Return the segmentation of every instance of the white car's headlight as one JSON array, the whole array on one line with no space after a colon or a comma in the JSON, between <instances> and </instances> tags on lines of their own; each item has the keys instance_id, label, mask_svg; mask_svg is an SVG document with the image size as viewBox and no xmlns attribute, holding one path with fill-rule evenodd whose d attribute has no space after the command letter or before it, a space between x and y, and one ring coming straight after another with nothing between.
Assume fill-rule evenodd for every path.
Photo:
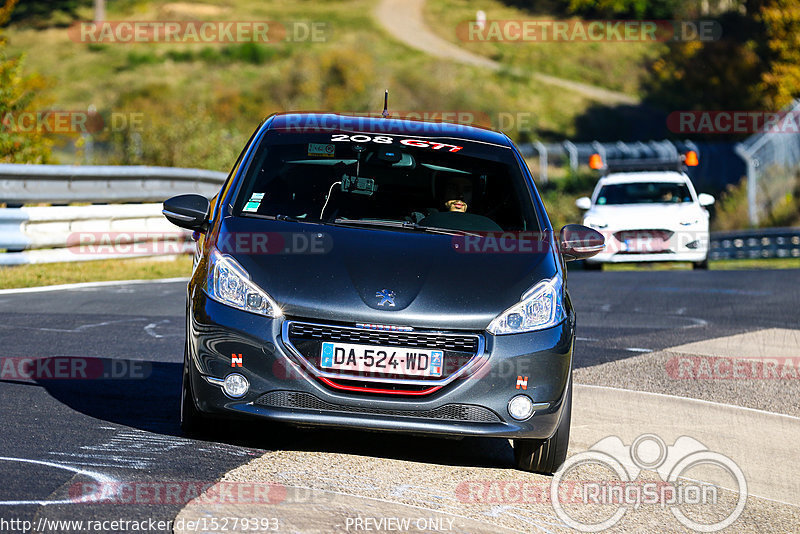
<instances>
[{"instance_id":1,"label":"white car's headlight","mask_svg":"<svg viewBox=\"0 0 800 534\"><path fill-rule=\"evenodd\" d=\"M688 219L681 221L680 220L680 225L683 226L690 226L700 223L699 219L695 218L693 219Z\"/></svg>"},{"instance_id":2,"label":"white car's headlight","mask_svg":"<svg viewBox=\"0 0 800 534\"><path fill-rule=\"evenodd\" d=\"M565 314L563 306L562 285L560 275L550 280L545 280L535 285L523 295L521 301L503 312L491 322L487 328L488 333L497 335L523 333L552 327L563 321Z\"/></svg>"},{"instance_id":3,"label":"white car's headlight","mask_svg":"<svg viewBox=\"0 0 800 534\"><path fill-rule=\"evenodd\" d=\"M211 251L209 258L210 263L204 289L209 297L219 302L238 309L274 318L281 317L282 313L281 309L267 293L252 282L248 273L231 256L221 254L217 249Z\"/></svg>"},{"instance_id":4,"label":"white car's headlight","mask_svg":"<svg viewBox=\"0 0 800 534\"><path fill-rule=\"evenodd\" d=\"M593 216L589 216L584 219L584 225L587 226L598 229L604 229L608 227L608 223L601 219Z\"/></svg>"}]
</instances>

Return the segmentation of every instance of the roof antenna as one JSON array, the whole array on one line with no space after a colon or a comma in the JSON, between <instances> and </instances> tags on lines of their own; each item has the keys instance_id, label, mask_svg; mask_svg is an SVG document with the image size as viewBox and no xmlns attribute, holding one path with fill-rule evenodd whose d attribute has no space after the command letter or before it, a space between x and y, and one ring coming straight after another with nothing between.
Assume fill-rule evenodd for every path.
<instances>
[{"instance_id":1,"label":"roof antenna","mask_svg":"<svg viewBox=\"0 0 800 534\"><path fill-rule=\"evenodd\" d=\"M387 118L389 116L388 107L388 90L385 90L384 107L381 115L382 117L383 118Z\"/></svg>"}]
</instances>

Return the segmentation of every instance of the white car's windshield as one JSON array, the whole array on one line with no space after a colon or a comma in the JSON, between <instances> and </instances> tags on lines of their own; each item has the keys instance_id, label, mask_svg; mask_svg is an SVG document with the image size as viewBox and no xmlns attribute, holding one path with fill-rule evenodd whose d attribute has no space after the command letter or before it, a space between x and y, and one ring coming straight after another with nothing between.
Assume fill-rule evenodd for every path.
<instances>
[{"instance_id":1,"label":"white car's windshield","mask_svg":"<svg viewBox=\"0 0 800 534\"><path fill-rule=\"evenodd\" d=\"M633 183L610 184L602 187L597 197L596 204L601 205L613 205L655 203L689 203L693 201L690 191L685 183L667 182L637 182Z\"/></svg>"}]
</instances>

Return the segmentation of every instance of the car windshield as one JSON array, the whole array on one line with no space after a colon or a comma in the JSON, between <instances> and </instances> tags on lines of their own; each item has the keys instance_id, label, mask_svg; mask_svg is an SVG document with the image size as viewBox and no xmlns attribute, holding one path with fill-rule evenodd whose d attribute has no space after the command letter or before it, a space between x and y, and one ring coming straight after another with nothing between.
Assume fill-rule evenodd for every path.
<instances>
[{"instance_id":1,"label":"car windshield","mask_svg":"<svg viewBox=\"0 0 800 534\"><path fill-rule=\"evenodd\" d=\"M537 231L539 226L530 192L511 148L450 138L409 137L398 135L369 134L295 133L268 132L255 153L234 203L234 213L240 216L274 217L307 222L362 226L383 230L444 229L467 232L518 231Z\"/></svg>"},{"instance_id":2,"label":"car windshield","mask_svg":"<svg viewBox=\"0 0 800 534\"><path fill-rule=\"evenodd\" d=\"M670 182L637 182L633 183L610 184L602 187L597 197L596 204L603 205L638 204L647 203L691 203L692 199L688 186L684 183Z\"/></svg>"}]
</instances>

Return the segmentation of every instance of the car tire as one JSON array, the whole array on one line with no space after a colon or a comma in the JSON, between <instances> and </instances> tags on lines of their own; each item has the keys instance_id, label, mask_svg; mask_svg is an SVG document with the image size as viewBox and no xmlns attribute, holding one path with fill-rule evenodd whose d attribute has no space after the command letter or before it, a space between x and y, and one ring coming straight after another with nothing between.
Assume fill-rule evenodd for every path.
<instances>
[{"instance_id":1,"label":"car tire","mask_svg":"<svg viewBox=\"0 0 800 534\"><path fill-rule=\"evenodd\" d=\"M693 262L692 267L693 265L693 270L708 270L709 266L709 263L707 258L702 261L698 262Z\"/></svg>"},{"instance_id":2,"label":"car tire","mask_svg":"<svg viewBox=\"0 0 800 534\"><path fill-rule=\"evenodd\" d=\"M188 354L185 354L181 393L180 425L183 432L186 436L198 437L203 435L207 432L209 427L207 418L198 410L194 401L194 397L191 382Z\"/></svg>"},{"instance_id":3,"label":"car tire","mask_svg":"<svg viewBox=\"0 0 800 534\"><path fill-rule=\"evenodd\" d=\"M602 265L604 264L597 262L590 262L584 261L583 265L583 269L587 271L602 271Z\"/></svg>"},{"instance_id":4,"label":"car tire","mask_svg":"<svg viewBox=\"0 0 800 534\"><path fill-rule=\"evenodd\" d=\"M561 467L566 459L569 440L571 421L572 393L572 380L570 376L561 419L555 433L548 440L520 439L513 440L514 457L516 468L525 471L547 475L551 475Z\"/></svg>"}]
</instances>

